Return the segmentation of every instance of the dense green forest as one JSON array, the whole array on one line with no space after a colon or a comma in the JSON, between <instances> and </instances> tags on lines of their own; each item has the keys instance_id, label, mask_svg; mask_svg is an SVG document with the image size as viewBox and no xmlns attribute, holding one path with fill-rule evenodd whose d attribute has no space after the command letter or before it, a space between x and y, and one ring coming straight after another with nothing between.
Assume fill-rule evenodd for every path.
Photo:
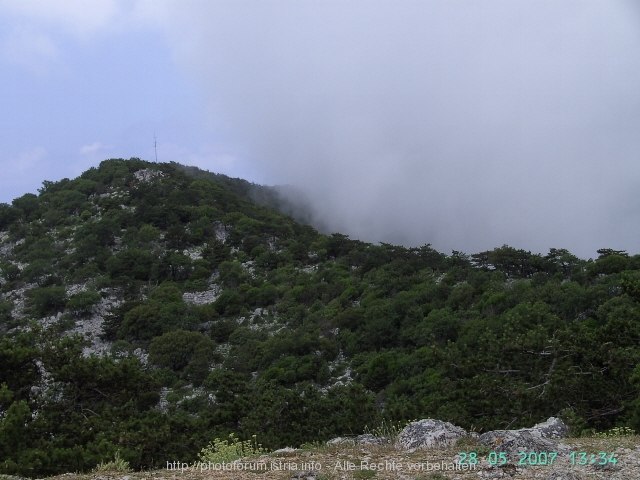
<instances>
[{"instance_id":1,"label":"dense green forest","mask_svg":"<svg viewBox=\"0 0 640 480\"><path fill-rule=\"evenodd\" d=\"M575 433L624 425L640 430L640 255L601 248L596 260L583 260L560 248L543 255L505 246L477 254L439 253L428 245L417 248L361 242L340 234L324 235L286 215L286 203L268 188L179 165L112 159L72 180L45 181L38 195L28 194L0 206L0 473L36 476L91 469L101 461L112 459L116 451L135 468L163 467L168 460L192 461L210 440L233 432L244 439L256 434L265 447L274 448L357 433L383 419L438 418L480 432L491 429L530 426L553 415L562 417Z\"/></svg>"}]
</instances>

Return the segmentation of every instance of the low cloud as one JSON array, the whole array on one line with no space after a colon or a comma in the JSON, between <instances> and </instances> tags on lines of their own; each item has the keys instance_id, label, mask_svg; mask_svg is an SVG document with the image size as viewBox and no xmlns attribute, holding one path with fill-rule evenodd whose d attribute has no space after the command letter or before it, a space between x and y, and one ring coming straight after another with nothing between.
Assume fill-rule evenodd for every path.
<instances>
[{"instance_id":1,"label":"low cloud","mask_svg":"<svg viewBox=\"0 0 640 480\"><path fill-rule=\"evenodd\" d=\"M95 142L88 145L83 145L79 150L80 155L96 155L97 153L106 151L113 148L112 146L106 146L99 142Z\"/></svg>"},{"instance_id":2,"label":"low cloud","mask_svg":"<svg viewBox=\"0 0 640 480\"><path fill-rule=\"evenodd\" d=\"M233 146L246 149L246 158L275 183L298 185L312 200L317 216L330 228L362 239L416 245L431 243L439 249L474 252L507 244L544 253L549 247L567 248L587 258L604 246L635 251L640 230L636 209L628 211L628 192L637 190L640 174L638 161L640 116L640 24L631 4L620 2L417 2L340 2L196 2L164 5L165 27L177 61L201 83L215 124L225 131Z\"/></svg>"},{"instance_id":3,"label":"low cloud","mask_svg":"<svg viewBox=\"0 0 640 480\"><path fill-rule=\"evenodd\" d=\"M32 23L34 22L45 27L52 27L56 29L61 29L75 36L84 37L106 30L133 19L141 20L136 13L149 2L143 1L109 0L93 0L89 2L82 0L66 0L62 2L52 2L48 0L3 0L0 5L0 12L7 16L12 16L18 19L25 19Z\"/></svg>"},{"instance_id":4,"label":"low cloud","mask_svg":"<svg viewBox=\"0 0 640 480\"><path fill-rule=\"evenodd\" d=\"M440 250L475 252L507 244L544 253L551 247L566 248L584 257L594 256L597 248L608 247L636 252L640 231L640 206L636 194L640 181L640 89L640 10L633 2L588 0L559 2L519 1L466 2L326 0L322 2L193 0L189 2L121 1L75 2L61 8L45 1L21 2L11 0L0 4L0 13L30 27L16 30L0 39L3 57L43 72L60 59L60 45L52 31L80 39L132 30L162 29L177 66L199 84L211 136L198 144L158 143L158 157L271 184L289 184L304 192L311 202L315 220L331 231L339 231L360 239L414 245L431 243ZM108 152L98 141L80 148L81 164ZM155 158L151 147L146 158Z\"/></svg>"},{"instance_id":5,"label":"low cloud","mask_svg":"<svg viewBox=\"0 0 640 480\"><path fill-rule=\"evenodd\" d=\"M26 28L16 28L0 40L0 54L4 60L19 65L40 76L46 75L58 62L59 58L59 50L55 43L50 36L42 32L36 32Z\"/></svg>"}]
</instances>

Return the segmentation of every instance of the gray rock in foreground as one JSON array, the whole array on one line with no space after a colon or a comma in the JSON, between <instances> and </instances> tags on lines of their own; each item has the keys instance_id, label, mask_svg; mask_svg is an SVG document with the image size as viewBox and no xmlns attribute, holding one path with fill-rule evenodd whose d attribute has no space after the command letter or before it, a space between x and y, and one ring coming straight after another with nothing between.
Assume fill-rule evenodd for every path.
<instances>
[{"instance_id":1,"label":"gray rock in foreground","mask_svg":"<svg viewBox=\"0 0 640 480\"><path fill-rule=\"evenodd\" d=\"M548 438L555 439L564 438L569 435L569 430L566 424L559 419L555 417L551 417L546 421L538 424L530 429L538 431L543 438Z\"/></svg>"},{"instance_id":2,"label":"gray rock in foreground","mask_svg":"<svg viewBox=\"0 0 640 480\"><path fill-rule=\"evenodd\" d=\"M387 445L391 443L389 439L385 437L377 437L371 434L364 434L356 437L355 442L359 445Z\"/></svg>"},{"instance_id":3,"label":"gray rock in foreground","mask_svg":"<svg viewBox=\"0 0 640 480\"><path fill-rule=\"evenodd\" d=\"M432 419L425 419L411 423L401 431L396 440L395 444L397 448L410 449L426 449L430 448L455 445L458 439L468 436L468 433L463 429L448 422Z\"/></svg>"},{"instance_id":4,"label":"gray rock in foreground","mask_svg":"<svg viewBox=\"0 0 640 480\"><path fill-rule=\"evenodd\" d=\"M356 443L355 442L353 438L341 437L337 437L327 441L327 445L329 446L334 445L341 445L345 444L349 445L353 445Z\"/></svg>"},{"instance_id":5,"label":"gray rock in foreground","mask_svg":"<svg viewBox=\"0 0 640 480\"><path fill-rule=\"evenodd\" d=\"M546 422L538 424L531 428L525 428L517 430L499 430L487 432L479 437L480 443L489 447L494 451L499 452L505 452L511 457L517 456L519 452L558 452L564 449L564 445L557 442L556 439L568 436L568 427L560 420L551 416Z\"/></svg>"},{"instance_id":6,"label":"gray rock in foreground","mask_svg":"<svg viewBox=\"0 0 640 480\"><path fill-rule=\"evenodd\" d=\"M299 449L296 449L292 447L283 447L285 448L278 449L272 452L274 454L292 453L295 452L299 451Z\"/></svg>"},{"instance_id":7,"label":"gray rock in foreground","mask_svg":"<svg viewBox=\"0 0 640 480\"><path fill-rule=\"evenodd\" d=\"M519 452L561 452L567 447L555 440L568 436L569 431L567 426L558 418L552 417L546 421L538 424L531 428L525 428L518 430L499 430L488 432L478 437L475 433L470 434L463 429L448 422L434 419L423 419L409 424L400 433L395 442L395 448L410 450L453 446L461 438L472 436L478 438L479 442L497 452L505 452L511 457L517 456ZM338 437L328 441L326 445L386 445L391 443L389 439L368 434L364 434L353 438Z\"/></svg>"},{"instance_id":8,"label":"gray rock in foreground","mask_svg":"<svg viewBox=\"0 0 640 480\"><path fill-rule=\"evenodd\" d=\"M363 434L354 438L344 437L337 437L327 441L327 446L336 445L387 445L391 443L389 439L385 437L377 437L371 434Z\"/></svg>"}]
</instances>

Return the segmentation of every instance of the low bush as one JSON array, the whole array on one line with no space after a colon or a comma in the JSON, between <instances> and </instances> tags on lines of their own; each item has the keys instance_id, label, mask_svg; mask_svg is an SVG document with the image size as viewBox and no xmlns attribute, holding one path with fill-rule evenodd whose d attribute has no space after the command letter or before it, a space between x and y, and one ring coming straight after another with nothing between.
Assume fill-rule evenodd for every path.
<instances>
[{"instance_id":1,"label":"low bush","mask_svg":"<svg viewBox=\"0 0 640 480\"><path fill-rule=\"evenodd\" d=\"M240 441L232 432L228 440L224 440L217 438L210 442L208 446L202 449L200 454L198 455L201 462L206 463L213 463L232 462L239 459L252 456L259 455L266 453L266 449L263 448L262 445L257 443L256 435L253 435L251 440Z\"/></svg>"}]
</instances>

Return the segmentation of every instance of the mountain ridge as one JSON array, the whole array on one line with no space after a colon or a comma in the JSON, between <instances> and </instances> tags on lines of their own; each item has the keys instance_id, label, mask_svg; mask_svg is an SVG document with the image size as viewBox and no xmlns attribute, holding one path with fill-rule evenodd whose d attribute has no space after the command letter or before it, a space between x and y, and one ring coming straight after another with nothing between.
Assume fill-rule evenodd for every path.
<instances>
[{"instance_id":1,"label":"mountain ridge","mask_svg":"<svg viewBox=\"0 0 640 480\"><path fill-rule=\"evenodd\" d=\"M640 327L640 256L603 248L598 259L585 261L560 248L541 255L505 246L471 255L455 251L446 256L427 245L409 248L387 244L372 245L337 233L326 235L276 210L313 220L306 206L295 212L283 191L176 164L158 164L135 159L108 159L75 179L44 183L37 196L29 193L0 206L0 449L0 473L38 476L90 469L118 453L135 468L156 468L171 457L192 461L211 439L233 433L246 440L256 434L269 449L363 432L366 426L383 420L404 421L414 418L439 418L476 431L532 425L551 416L560 416L578 433L624 426L639 429Z\"/></svg>"}]
</instances>

